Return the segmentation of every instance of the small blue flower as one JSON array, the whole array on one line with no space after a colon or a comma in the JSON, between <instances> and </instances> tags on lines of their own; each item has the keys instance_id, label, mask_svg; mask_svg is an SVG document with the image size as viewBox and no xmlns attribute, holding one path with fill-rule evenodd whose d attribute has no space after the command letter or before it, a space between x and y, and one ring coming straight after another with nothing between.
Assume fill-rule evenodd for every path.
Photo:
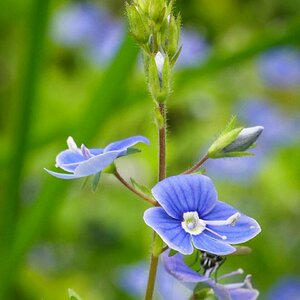
<instances>
[{"instance_id":1,"label":"small blue flower","mask_svg":"<svg viewBox=\"0 0 300 300\"><path fill-rule=\"evenodd\" d=\"M69 137L67 140L68 149L59 153L56 158L56 166L66 171L72 174L54 172L46 169L45 169L48 173L56 177L64 179L71 179L83 177L95 174L100 172L111 164L117 158L128 154L128 149L136 144L140 142L147 144L149 144L149 140L142 136L133 136L110 144L104 148L95 148L89 149L82 145L81 148L78 148L73 138Z\"/></svg>"},{"instance_id":2,"label":"small blue flower","mask_svg":"<svg viewBox=\"0 0 300 300\"><path fill-rule=\"evenodd\" d=\"M300 278L295 276L290 275L286 275L282 277L271 287L271 288L266 297L267 300L279 300L283 299L294 300L299 300L300 298Z\"/></svg>"},{"instance_id":3,"label":"small blue flower","mask_svg":"<svg viewBox=\"0 0 300 300\"><path fill-rule=\"evenodd\" d=\"M125 266L117 269L116 276L113 277L117 279L118 285L127 293L132 296L136 299L143 299L147 285L147 281L149 273L148 267L149 269L148 263L143 262L133 265ZM177 300L188 299L191 294L191 288L180 282L166 271L163 264L159 263L158 265L155 288L154 295L154 299L168 299Z\"/></svg>"},{"instance_id":4,"label":"small blue flower","mask_svg":"<svg viewBox=\"0 0 300 300\"><path fill-rule=\"evenodd\" d=\"M229 205L217 200L217 194L214 186L211 180L206 176L195 174L189 175L181 175L170 177L160 182L152 189L152 193L155 198L162 207L156 207L146 210L144 217L146 224L155 230L169 247L187 255L193 253L193 244L195 248L215 254L224 255L234 252L236 249L229 244L237 244L245 242L257 235L261 230L259 224L253 219L240 213L235 209Z\"/></svg>"},{"instance_id":5,"label":"small blue flower","mask_svg":"<svg viewBox=\"0 0 300 300\"><path fill-rule=\"evenodd\" d=\"M51 36L54 42L66 48L74 48L79 47L84 56L91 62L101 66L106 65L113 57L119 48L124 36L124 26L121 21L113 17L102 7L88 1L86 2L74 3L63 6L56 11L52 21L51 32Z\"/></svg>"},{"instance_id":6,"label":"small blue flower","mask_svg":"<svg viewBox=\"0 0 300 300\"><path fill-rule=\"evenodd\" d=\"M184 263L183 256L178 253L170 258L167 253L163 253L163 262L166 270L170 274L182 282L191 283L197 283L202 282L208 284L212 288L214 292L216 297L220 300L254 300L258 298L259 292L252 288L251 281L251 276L247 275L243 283L221 284L217 282L211 278L205 275L202 275L191 269ZM243 270L239 269L238 271L227 274L218 278L220 279L230 277L237 274L242 274Z\"/></svg>"},{"instance_id":7,"label":"small blue flower","mask_svg":"<svg viewBox=\"0 0 300 300\"><path fill-rule=\"evenodd\" d=\"M262 79L267 86L282 88L286 88L297 87L300 82L300 53L298 49L290 46L289 47L281 47L273 48L267 51L260 56L258 60L258 67L260 75Z\"/></svg>"},{"instance_id":8,"label":"small blue flower","mask_svg":"<svg viewBox=\"0 0 300 300\"><path fill-rule=\"evenodd\" d=\"M210 47L204 37L200 33L193 29L182 29L181 36L181 44L183 45L182 50L178 58L176 66L181 67L191 67L198 66L205 62L205 60L209 57L210 53Z\"/></svg>"}]
</instances>

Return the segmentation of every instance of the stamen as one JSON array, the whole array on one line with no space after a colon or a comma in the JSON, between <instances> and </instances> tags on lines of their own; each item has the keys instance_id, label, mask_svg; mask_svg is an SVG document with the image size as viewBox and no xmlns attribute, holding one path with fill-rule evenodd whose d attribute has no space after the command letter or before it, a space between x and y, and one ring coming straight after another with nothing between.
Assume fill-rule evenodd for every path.
<instances>
[{"instance_id":1,"label":"stamen","mask_svg":"<svg viewBox=\"0 0 300 300\"><path fill-rule=\"evenodd\" d=\"M205 227L205 231L206 230L221 238L222 240L226 240L227 238L227 236L218 234L218 233L211 229L207 227Z\"/></svg>"},{"instance_id":2,"label":"stamen","mask_svg":"<svg viewBox=\"0 0 300 300\"><path fill-rule=\"evenodd\" d=\"M238 270L231 272L227 274L225 274L219 277L218 279L223 279L237 275L240 275L244 273L244 270L240 268Z\"/></svg>"},{"instance_id":3,"label":"stamen","mask_svg":"<svg viewBox=\"0 0 300 300\"><path fill-rule=\"evenodd\" d=\"M68 149L73 152L78 152L78 148L77 145L74 140L70 135L67 140Z\"/></svg>"},{"instance_id":4,"label":"stamen","mask_svg":"<svg viewBox=\"0 0 300 300\"><path fill-rule=\"evenodd\" d=\"M242 215L238 212L237 212L225 220L215 220L217 221L211 220L204 220L204 221L207 225L220 226L226 225L230 225L234 226L240 217Z\"/></svg>"},{"instance_id":5,"label":"stamen","mask_svg":"<svg viewBox=\"0 0 300 300\"><path fill-rule=\"evenodd\" d=\"M87 158L91 158L92 156L92 155L87 147L83 144L81 146L81 151L83 156Z\"/></svg>"}]
</instances>

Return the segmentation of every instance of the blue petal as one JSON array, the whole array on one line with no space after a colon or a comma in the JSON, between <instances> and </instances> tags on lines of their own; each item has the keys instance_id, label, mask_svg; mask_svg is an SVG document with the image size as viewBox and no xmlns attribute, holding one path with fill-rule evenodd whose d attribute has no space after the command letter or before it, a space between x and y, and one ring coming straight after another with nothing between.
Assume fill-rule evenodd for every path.
<instances>
[{"instance_id":1,"label":"blue petal","mask_svg":"<svg viewBox=\"0 0 300 300\"><path fill-rule=\"evenodd\" d=\"M95 155L99 155L103 153L104 151L104 149L102 148L92 148L90 149L89 147L88 151L89 150L91 154L97 156Z\"/></svg>"},{"instance_id":2,"label":"blue petal","mask_svg":"<svg viewBox=\"0 0 300 300\"><path fill-rule=\"evenodd\" d=\"M225 286L214 282L214 281L209 282L209 283L213 290L218 300L233 300L228 290ZM239 298L239 300L244 300L243 298Z\"/></svg>"},{"instance_id":3,"label":"blue petal","mask_svg":"<svg viewBox=\"0 0 300 300\"><path fill-rule=\"evenodd\" d=\"M171 248L176 250L186 255L193 253L193 247L191 241L190 235L184 231L181 225L180 221L172 218L165 212L163 208L157 207L153 207L155 208L150 208L145 211L144 215L144 219L145 223L156 231L167 245Z\"/></svg>"},{"instance_id":4,"label":"blue petal","mask_svg":"<svg viewBox=\"0 0 300 300\"><path fill-rule=\"evenodd\" d=\"M84 161L88 159L86 158L82 155L80 153L69 150L66 150L59 153L56 158L56 165L62 169L69 172L74 172L74 171L80 162Z\"/></svg>"},{"instance_id":5,"label":"blue petal","mask_svg":"<svg viewBox=\"0 0 300 300\"><path fill-rule=\"evenodd\" d=\"M229 292L232 300L255 300L258 298L259 294L259 293L257 290L253 289L240 288L238 289L229 289Z\"/></svg>"},{"instance_id":6,"label":"blue petal","mask_svg":"<svg viewBox=\"0 0 300 300\"><path fill-rule=\"evenodd\" d=\"M179 280L185 282L189 282L191 283L207 281L209 280L209 278L202 275L201 275L192 269L187 266L184 261L183 258L182 254L178 253L170 257L168 255L169 251L167 251L163 253L162 258L165 268L169 274L170 274Z\"/></svg>"},{"instance_id":7,"label":"blue petal","mask_svg":"<svg viewBox=\"0 0 300 300\"><path fill-rule=\"evenodd\" d=\"M208 177L196 174L192 174L190 175L181 175L170 177L158 183L152 190L153 195L170 216L182 220L183 216L183 213L191 211L197 211L200 217L212 210L217 200L217 194L212 182Z\"/></svg>"},{"instance_id":8,"label":"blue petal","mask_svg":"<svg viewBox=\"0 0 300 300\"><path fill-rule=\"evenodd\" d=\"M226 242L229 243L236 244L245 242L256 236L261 230L259 224L253 219L247 216L242 214L238 220L235 225L214 226L210 225L206 226L221 235L225 235L227 237ZM237 212L233 207L219 200L214 208L207 216L203 217L204 220L225 220ZM209 231L205 231L206 234L216 239L223 240Z\"/></svg>"},{"instance_id":9,"label":"blue petal","mask_svg":"<svg viewBox=\"0 0 300 300\"><path fill-rule=\"evenodd\" d=\"M74 173L74 175L81 177L86 176L87 176L98 173L111 164L119 155L121 151L113 151L105 153L92 157L85 161L80 164L76 169Z\"/></svg>"},{"instance_id":10,"label":"blue petal","mask_svg":"<svg viewBox=\"0 0 300 300\"><path fill-rule=\"evenodd\" d=\"M56 172L51 171L45 168L44 168L49 174L55 177L63 179L73 179L82 177L84 176L77 176L73 174L58 173Z\"/></svg>"},{"instance_id":11,"label":"blue petal","mask_svg":"<svg viewBox=\"0 0 300 300\"><path fill-rule=\"evenodd\" d=\"M114 142L108 145L104 150L104 152L119 150L126 150L131 147L140 142L142 143L149 144L150 144L149 140L146 138L142 136L134 136L115 142Z\"/></svg>"},{"instance_id":12,"label":"blue petal","mask_svg":"<svg viewBox=\"0 0 300 300\"><path fill-rule=\"evenodd\" d=\"M201 234L192 236L193 239L193 243L196 248L213 254L220 255L227 255L234 252L236 249L230 245L226 243L212 238L206 234L205 233L201 233Z\"/></svg>"}]
</instances>

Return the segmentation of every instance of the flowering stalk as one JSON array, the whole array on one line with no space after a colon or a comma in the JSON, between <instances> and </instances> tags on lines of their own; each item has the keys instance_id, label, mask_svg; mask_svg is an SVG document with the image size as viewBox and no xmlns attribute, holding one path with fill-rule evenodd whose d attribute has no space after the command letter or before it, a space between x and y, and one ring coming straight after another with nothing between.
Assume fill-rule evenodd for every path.
<instances>
[{"instance_id":1,"label":"flowering stalk","mask_svg":"<svg viewBox=\"0 0 300 300\"><path fill-rule=\"evenodd\" d=\"M157 201L140 192L127 182L119 173L115 168L114 174L117 179L128 189L137 195L144 200L151 204L155 206L157 202Z\"/></svg>"},{"instance_id":2,"label":"flowering stalk","mask_svg":"<svg viewBox=\"0 0 300 300\"><path fill-rule=\"evenodd\" d=\"M163 245L162 241L155 231L153 231L153 235L152 250L147 287L146 291L145 300L151 300L153 296L157 270L159 255L162 253ZM164 103L159 103L159 110L160 114L163 118L162 126L158 126L159 138L159 172L158 177L159 181L160 181L166 178L166 133L167 129L166 118L166 108ZM156 200L156 206L159 204Z\"/></svg>"},{"instance_id":3,"label":"flowering stalk","mask_svg":"<svg viewBox=\"0 0 300 300\"><path fill-rule=\"evenodd\" d=\"M189 169L183 172L182 174L190 174L192 173L202 166L209 158L207 154L203 157L202 158L202 159L192 167Z\"/></svg>"}]
</instances>

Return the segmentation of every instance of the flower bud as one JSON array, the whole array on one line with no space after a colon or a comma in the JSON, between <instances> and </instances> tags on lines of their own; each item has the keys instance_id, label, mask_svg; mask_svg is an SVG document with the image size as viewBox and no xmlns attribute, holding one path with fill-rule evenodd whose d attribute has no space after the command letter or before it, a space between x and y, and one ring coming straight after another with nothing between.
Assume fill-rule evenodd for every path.
<instances>
[{"instance_id":1,"label":"flower bud","mask_svg":"<svg viewBox=\"0 0 300 300\"><path fill-rule=\"evenodd\" d=\"M216 158L229 157L242 156L253 155L250 153L245 151L254 145L254 144L262 132L264 128L262 126L258 126L247 128L235 128L235 118L233 118L230 123L224 131L220 136L211 146L208 151L208 156L211 158Z\"/></svg>"},{"instance_id":2,"label":"flower bud","mask_svg":"<svg viewBox=\"0 0 300 300\"><path fill-rule=\"evenodd\" d=\"M244 128L233 142L224 148L222 152L226 153L231 152L239 152L244 151L250 148L256 141L264 129L262 126L256 126L254 127Z\"/></svg>"},{"instance_id":3,"label":"flower bud","mask_svg":"<svg viewBox=\"0 0 300 300\"><path fill-rule=\"evenodd\" d=\"M143 23L143 19L137 8L135 4L129 5L127 2L126 6L126 10L129 22L130 30L132 35L137 42L141 44L144 44L148 42L149 36L150 34L148 26L144 21Z\"/></svg>"},{"instance_id":4,"label":"flower bud","mask_svg":"<svg viewBox=\"0 0 300 300\"><path fill-rule=\"evenodd\" d=\"M159 21L161 18L164 10L166 10L166 1L164 0L152 0L150 1L149 10L149 15L150 17L155 23Z\"/></svg>"},{"instance_id":5,"label":"flower bud","mask_svg":"<svg viewBox=\"0 0 300 300\"><path fill-rule=\"evenodd\" d=\"M149 67L148 82L150 91L154 99L159 102L164 102L167 98L170 92L170 78L171 68L168 55L164 56L161 52L158 52L155 57L151 56L149 63Z\"/></svg>"},{"instance_id":6,"label":"flower bud","mask_svg":"<svg viewBox=\"0 0 300 300\"><path fill-rule=\"evenodd\" d=\"M147 14L149 9L150 0L134 0L134 2L139 8L143 14Z\"/></svg>"},{"instance_id":7,"label":"flower bud","mask_svg":"<svg viewBox=\"0 0 300 300\"><path fill-rule=\"evenodd\" d=\"M177 21L173 15L170 15L169 22L168 32L167 37L167 51L171 58L172 57L176 54L178 48L180 33L180 18L177 18Z\"/></svg>"}]
</instances>

